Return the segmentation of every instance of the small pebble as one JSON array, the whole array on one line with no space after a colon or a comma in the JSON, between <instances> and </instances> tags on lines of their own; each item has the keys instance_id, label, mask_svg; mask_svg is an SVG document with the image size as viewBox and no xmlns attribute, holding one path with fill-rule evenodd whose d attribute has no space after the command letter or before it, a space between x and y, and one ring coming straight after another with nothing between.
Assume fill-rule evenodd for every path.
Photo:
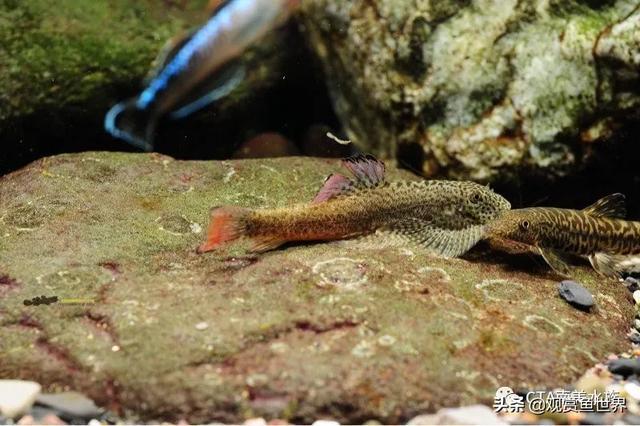
<instances>
[{"instance_id":1,"label":"small pebble","mask_svg":"<svg viewBox=\"0 0 640 426\"><path fill-rule=\"evenodd\" d=\"M572 305L582 309L587 309L593 306L595 302L590 292L583 286L573 281L566 280L559 283L558 289L560 296Z\"/></svg>"},{"instance_id":2,"label":"small pebble","mask_svg":"<svg viewBox=\"0 0 640 426\"><path fill-rule=\"evenodd\" d=\"M53 414L49 414L45 416L38 423L44 424L47 425L65 425L68 423L66 423L61 419L57 416Z\"/></svg>"},{"instance_id":3,"label":"small pebble","mask_svg":"<svg viewBox=\"0 0 640 426\"><path fill-rule=\"evenodd\" d=\"M29 411L28 410L28 415L32 416L37 422L41 422L44 417L50 414L55 414L55 410L50 409L52 408L42 406L37 403L37 398L36 401Z\"/></svg>"},{"instance_id":4,"label":"small pebble","mask_svg":"<svg viewBox=\"0 0 640 426\"><path fill-rule=\"evenodd\" d=\"M621 419L623 420L625 424L633 425L637 425L640 424L640 416L628 413Z\"/></svg>"},{"instance_id":5,"label":"small pebble","mask_svg":"<svg viewBox=\"0 0 640 426\"><path fill-rule=\"evenodd\" d=\"M626 277L624 281L626 285L630 292L634 293L636 291L640 290L640 282L636 279L632 277Z\"/></svg>"},{"instance_id":6,"label":"small pebble","mask_svg":"<svg viewBox=\"0 0 640 426\"><path fill-rule=\"evenodd\" d=\"M439 424L472 425L481 424L486 425L505 425L507 423L500 419L494 410L484 405L470 405L465 407L441 409L436 414L439 418Z\"/></svg>"},{"instance_id":7,"label":"small pebble","mask_svg":"<svg viewBox=\"0 0 640 426\"><path fill-rule=\"evenodd\" d=\"M627 335L629 339L632 343L639 344L640 344L640 332L636 329L632 329Z\"/></svg>"},{"instance_id":8,"label":"small pebble","mask_svg":"<svg viewBox=\"0 0 640 426\"><path fill-rule=\"evenodd\" d=\"M34 425L37 423L36 422L33 416L29 415L27 415L23 417L17 422L17 425L26 425L24 426L30 425Z\"/></svg>"},{"instance_id":9,"label":"small pebble","mask_svg":"<svg viewBox=\"0 0 640 426\"><path fill-rule=\"evenodd\" d=\"M390 335L382 335L378 340L378 345L388 347L393 345L396 341L395 337L394 337Z\"/></svg>"},{"instance_id":10,"label":"small pebble","mask_svg":"<svg viewBox=\"0 0 640 426\"><path fill-rule=\"evenodd\" d=\"M330 420L317 420L311 424L313 425L311 426L340 426L340 423Z\"/></svg>"},{"instance_id":11,"label":"small pebble","mask_svg":"<svg viewBox=\"0 0 640 426\"><path fill-rule=\"evenodd\" d=\"M637 290L633 292L633 298L636 304L640 304L640 290Z\"/></svg>"},{"instance_id":12,"label":"small pebble","mask_svg":"<svg viewBox=\"0 0 640 426\"><path fill-rule=\"evenodd\" d=\"M0 380L0 414L10 418L14 418L21 414L25 413L30 409L41 390L41 386L37 382L16 380Z\"/></svg>"},{"instance_id":13,"label":"small pebble","mask_svg":"<svg viewBox=\"0 0 640 426\"><path fill-rule=\"evenodd\" d=\"M620 358L620 359L613 360L608 363L608 368L611 373L623 376L625 378L633 374L640 374L640 359L637 358L629 359Z\"/></svg>"},{"instance_id":14,"label":"small pebble","mask_svg":"<svg viewBox=\"0 0 640 426\"><path fill-rule=\"evenodd\" d=\"M421 425L435 425L439 423L439 416L435 414L429 414L425 415L419 415L411 419L407 424L408 426Z\"/></svg>"},{"instance_id":15,"label":"small pebble","mask_svg":"<svg viewBox=\"0 0 640 426\"><path fill-rule=\"evenodd\" d=\"M195 328L200 331L207 329L209 326L207 322L200 322L195 325Z\"/></svg>"},{"instance_id":16,"label":"small pebble","mask_svg":"<svg viewBox=\"0 0 640 426\"><path fill-rule=\"evenodd\" d=\"M635 383L629 382L624 385L624 389L627 394L636 400L640 400L640 387Z\"/></svg>"},{"instance_id":17,"label":"small pebble","mask_svg":"<svg viewBox=\"0 0 640 426\"><path fill-rule=\"evenodd\" d=\"M244 425L247 426L266 426L267 424L266 420L263 418L253 418L245 420Z\"/></svg>"},{"instance_id":18,"label":"small pebble","mask_svg":"<svg viewBox=\"0 0 640 426\"><path fill-rule=\"evenodd\" d=\"M54 410L58 416L66 420L70 420L76 418L85 419L87 420L98 417L103 413L103 410L96 406L94 401L80 393L71 391L54 394L41 394L36 399L37 404L48 407Z\"/></svg>"}]
</instances>

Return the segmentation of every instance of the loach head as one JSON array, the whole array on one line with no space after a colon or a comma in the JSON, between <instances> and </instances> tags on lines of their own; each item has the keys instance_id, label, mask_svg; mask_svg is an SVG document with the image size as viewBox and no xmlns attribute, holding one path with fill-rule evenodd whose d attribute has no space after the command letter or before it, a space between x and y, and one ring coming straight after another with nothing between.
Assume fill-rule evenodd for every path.
<instances>
[{"instance_id":1,"label":"loach head","mask_svg":"<svg viewBox=\"0 0 640 426\"><path fill-rule=\"evenodd\" d=\"M535 245L540 240L539 235L543 228L535 213L532 209L517 209L506 212L497 219L491 222L486 228L485 234L489 239L506 240L531 245Z\"/></svg>"},{"instance_id":2,"label":"loach head","mask_svg":"<svg viewBox=\"0 0 640 426\"><path fill-rule=\"evenodd\" d=\"M462 199L461 208L463 215L470 219L477 224L485 224L497 218L510 209L511 205L506 199L492 191L488 186L483 186L473 182L460 182Z\"/></svg>"}]
</instances>

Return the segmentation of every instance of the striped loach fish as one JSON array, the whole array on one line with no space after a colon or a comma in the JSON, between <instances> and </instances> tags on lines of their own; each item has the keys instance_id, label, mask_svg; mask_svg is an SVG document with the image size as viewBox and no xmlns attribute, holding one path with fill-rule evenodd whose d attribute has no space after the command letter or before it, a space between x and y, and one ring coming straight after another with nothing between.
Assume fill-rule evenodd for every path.
<instances>
[{"instance_id":1,"label":"striped loach fish","mask_svg":"<svg viewBox=\"0 0 640 426\"><path fill-rule=\"evenodd\" d=\"M509 210L487 226L486 237L493 246L513 251L537 251L553 269L562 275L569 276L571 271L569 264L571 255L586 256L595 270L604 276L617 277L640 263L640 235L640 222L623 220L626 215L625 198L623 194L616 193L603 198L582 210L551 208L530 208Z\"/></svg>"}]
</instances>

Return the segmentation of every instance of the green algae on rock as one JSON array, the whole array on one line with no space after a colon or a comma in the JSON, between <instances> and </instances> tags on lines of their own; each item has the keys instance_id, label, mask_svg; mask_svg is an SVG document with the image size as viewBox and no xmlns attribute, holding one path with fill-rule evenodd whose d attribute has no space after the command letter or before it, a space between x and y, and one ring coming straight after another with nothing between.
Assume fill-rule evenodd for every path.
<instances>
[{"instance_id":1,"label":"green algae on rock","mask_svg":"<svg viewBox=\"0 0 640 426\"><path fill-rule=\"evenodd\" d=\"M89 148L109 149L127 149L128 145L111 140L103 129L104 115L113 104L136 93L152 66L154 59L169 40L207 20L206 0L171 1L151 0L134 1L126 0L59 0L53 5L47 0L0 0L0 117L0 137L5 143L5 162L0 165L0 172L13 169L27 160L55 152L85 150ZM291 28L287 27L274 32L244 54L241 59L250 71L245 79L234 92L216 104L213 109L193 119L188 128L196 138L230 128L238 115L248 122L247 116L258 115L253 112L282 80L286 62L299 45L290 42ZM235 146L218 143L213 148L218 157L231 155ZM183 141L184 134L172 137Z\"/></svg>"},{"instance_id":2,"label":"green algae on rock","mask_svg":"<svg viewBox=\"0 0 640 426\"><path fill-rule=\"evenodd\" d=\"M383 247L366 239L293 246L259 256L244 254L241 246L208 255L195 254L212 205L235 204L250 207L277 207L312 198L327 175L340 169L338 161L298 158L212 162L185 162L154 154L86 153L46 158L0 179L0 377L36 380L52 392L67 387L84 393L107 408L142 419L239 422L248 417L261 416L309 422L324 416L355 424L372 418L393 424L439 407L490 401L498 387L555 387L573 382L589 365L627 347L626 331L634 313L623 285L599 278L585 268L576 276L594 296L597 305L591 314L575 310L556 295L556 280L542 268L529 271L477 253L462 259L442 260L414 247ZM23 300L42 295L96 300L90 305L24 306ZM409 174L389 167L389 179L410 178Z\"/></svg>"},{"instance_id":3,"label":"green algae on rock","mask_svg":"<svg viewBox=\"0 0 640 426\"><path fill-rule=\"evenodd\" d=\"M57 110L74 106L93 107L102 110L108 106L118 88L136 86L147 73L154 58L169 39L206 19L205 0L195 0L184 2L163 2L155 0L133 2L126 0L108 1L60 0L53 8L50 2L39 0L28 1L2 0L0 4L0 63L4 64L0 72L0 123L11 118L20 117L43 108ZM266 77L272 76L270 66L279 66L281 57L271 43L263 43L251 52L247 60L257 56L263 63L231 99L235 103L254 85L264 86Z\"/></svg>"},{"instance_id":4,"label":"green algae on rock","mask_svg":"<svg viewBox=\"0 0 640 426\"><path fill-rule=\"evenodd\" d=\"M0 122L31 113L42 108L58 109L70 105L87 104L100 98L107 100L115 84L130 86L140 81L147 71L152 60L164 42L196 20L205 2L192 2L187 9L163 6L160 2L98 1L60 0L53 7L50 2L38 0L29 1L3 0L0 4L0 37L3 41L0 51L0 62L4 65L0 74L0 85L3 89L0 95Z\"/></svg>"},{"instance_id":5,"label":"green algae on rock","mask_svg":"<svg viewBox=\"0 0 640 426\"><path fill-rule=\"evenodd\" d=\"M364 149L388 157L396 156L430 176L438 174L486 181L533 172L561 176L579 168L589 150L584 148L589 143L605 139L624 122L625 115L636 110L640 98L629 83L638 81L638 34L640 15L637 2L625 0L601 2L549 1L441 0L437 1L361 0L316 0L303 3L302 19L312 46L323 63L336 109L351 138Z\"/></svg>"}]
</instances>

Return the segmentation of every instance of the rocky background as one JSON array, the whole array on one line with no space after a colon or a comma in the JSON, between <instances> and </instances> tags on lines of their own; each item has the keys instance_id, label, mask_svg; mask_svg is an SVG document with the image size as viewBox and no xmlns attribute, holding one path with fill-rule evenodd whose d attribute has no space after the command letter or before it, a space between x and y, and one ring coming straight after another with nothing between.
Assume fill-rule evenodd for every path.
<instances>
[{"instance_id":1,"label":"rocky background","mask_svg":"<svg viewBox=\"0 0 640 426\"><path fill-rule=\"evenodd\" d=\"M631 189L637 182L635 159L638 153L634 137L638 115L638 55L640 47L640 13L638 1L470 1L319 0L304 3L303 21L315 52L322 60L336 110L351 137L364 148L398 158L400 164L427 176L442 176L508 183L506 190L531 202L548 193L547 182L557 181L563 202L585 204L587 200L565 197L571 187L589 188L595 186L606 192L608 188ZM607 178L614 172L615 180Z\"/></svg>"}]
</instances>

